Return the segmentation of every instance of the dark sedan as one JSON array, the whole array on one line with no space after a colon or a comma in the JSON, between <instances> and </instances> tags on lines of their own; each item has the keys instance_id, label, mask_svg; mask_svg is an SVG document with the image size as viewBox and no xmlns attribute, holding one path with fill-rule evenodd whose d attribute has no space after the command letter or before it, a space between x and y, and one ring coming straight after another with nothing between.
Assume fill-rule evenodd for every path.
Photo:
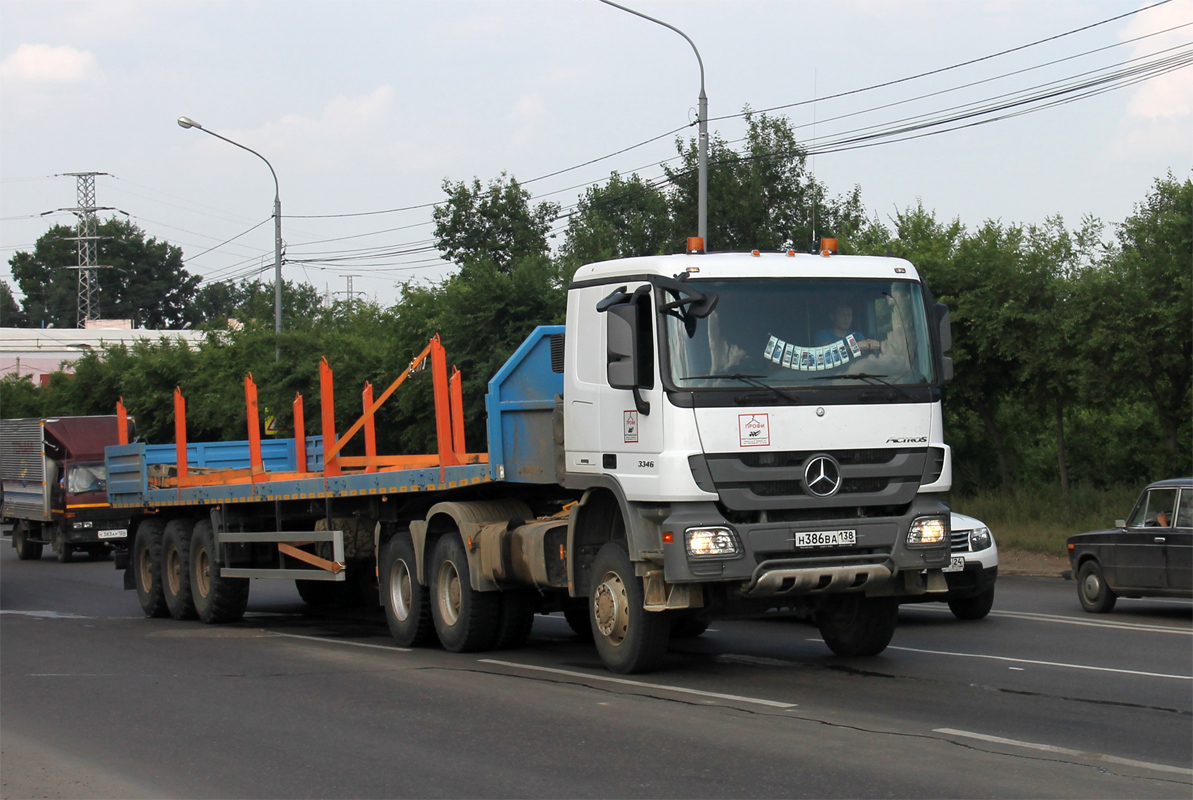
<instances>
[{"instance_id":1,"label":"dark sedan","mask_svg":"<svg viewBox=\"0 0 1193 800\"><path fill-rule=\"evenodd\" d=\"M1074 535L1067 540L1068 552L1081 603L1086 611L1098 613L1110 612L1119 596L1134 598L1146 596L1169 597L1193 597L1193 477L1154 482L1144 490L1129 518L1116 521L1116 528Z\"/></svg>"}]
</instances>

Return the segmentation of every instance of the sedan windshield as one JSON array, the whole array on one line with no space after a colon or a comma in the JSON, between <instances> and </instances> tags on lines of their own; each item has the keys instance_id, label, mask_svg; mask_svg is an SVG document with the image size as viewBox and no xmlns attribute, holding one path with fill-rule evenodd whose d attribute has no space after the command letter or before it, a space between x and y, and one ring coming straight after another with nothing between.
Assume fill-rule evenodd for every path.
<instances>
[{"instance_id":1,"label":"sedan windshield","mask_svg":"<svg viewBox=\"0 0 1193 800\"><path fill-rule=\"evenodd\" d=\"M859 383L922 385L934 381L933 361L921 288L913 281L825 279L751 279L743 280L690 281L691 287L720 296L715 310L703 319L684 314L682 308L668 312L667 335L670 380L678 389L739 388L746 384L789 387L855 386Z\"/></svg>"}]
</instances>

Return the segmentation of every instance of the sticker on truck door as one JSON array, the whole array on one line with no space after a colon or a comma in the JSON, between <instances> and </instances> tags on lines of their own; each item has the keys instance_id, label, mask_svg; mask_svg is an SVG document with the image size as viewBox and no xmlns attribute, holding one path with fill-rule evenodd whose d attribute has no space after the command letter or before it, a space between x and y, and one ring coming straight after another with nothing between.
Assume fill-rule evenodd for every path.
<instances>
[{"instance_id":1,"label":"sticker on truck door","mask_svg":"<svg viewBox=\"0 0 1193 800\"><path fill-rule=\"evenodd\" d=\"M740 446L745 447L769 446L769 423L768 414L763 413L759 414L743 414L739 415Z\"/></svg>"},{"instance_id":2,"label":"sticker on truck door","mask_svg":"<svg viewBox=\"0 0 1193 800\"><path fill-rule=\"evenodd\" d=\"M639 442L638 414L637 410L627 410L623 412L623 421L624 443L635 443Z\"/></svg>"}]
</instances>

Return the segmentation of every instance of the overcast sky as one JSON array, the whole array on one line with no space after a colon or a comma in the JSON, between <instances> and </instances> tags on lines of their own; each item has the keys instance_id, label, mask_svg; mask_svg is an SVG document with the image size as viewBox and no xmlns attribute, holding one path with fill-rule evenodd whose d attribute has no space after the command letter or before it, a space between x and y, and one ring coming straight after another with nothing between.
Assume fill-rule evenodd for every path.
<instances>
[{"instance_id":1,"label":"overcast sky","mask_svg":"<svg viewBox=\"0 0 1193 800\"><path fill-rule=\"evenodd\" d=\"M438 280L447 268L430 247L430 209L337 217L438 202L443 180L490 179L505 171L524 181L580 164L683 127L694 118L700 75L691 47L672 31L593 0L353 1L248 2L241 0L71 2L0 0L0 278L12 283L7 261L16 250L29 249L52 222L73 223L71 214L39 215L76 204L76 181L61 172L97 171L97 205L119 208L147 232L183 247L189 270L211 281L273 271L272 180L264 163L242 150L174 122L182 114L265 155L279 176L289 277L340 293L353 273L355 290L389 303L405 280ZM713 130L732 142L744 133L739 111L782 106L802 138L826 144L848 130L889 130L898 120L1005 101L1138 67L1133 86L1114 80L1089 87L1096 95L975 127L815 157L816 174L835 195L859 184L866 207L884 218L916 202L973 227L988 218L1033 223L1059 213L1073 227L1087 214L1119 222L1167 170L1188 178L1193 158L1193 0L1171 0L1148 10L1137 0L624 0L688 33L703 57ZM536 195L566 205L613 169L655 179L675 152L674 134L606 160L527 185ZM834 99L830 96L936 70L1086 27L1090 29L962 67ZM969 122L1040 107L1039 100ZM1162 57L1184 67L1157 75Z\"/></svg>"}]
</instances>

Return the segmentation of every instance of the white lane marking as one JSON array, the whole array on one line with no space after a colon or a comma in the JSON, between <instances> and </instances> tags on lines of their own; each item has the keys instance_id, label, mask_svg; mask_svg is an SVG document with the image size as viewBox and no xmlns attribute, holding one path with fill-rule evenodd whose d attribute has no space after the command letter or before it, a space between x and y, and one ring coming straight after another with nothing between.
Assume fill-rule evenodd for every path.
<instances>
[{"instance_id":1,"label":"white lane marking","mask_svg":"<svg viewBox=\"0 0 1193 800\"><path fill-rule=\"evenodd\" d=\"M932 732L966 738L1072 756L1087 758L1156 771L1193 776L1193 769L1123 758L1106 754L1082 751L1043 744L1034 743L972 732L947 728L940 728Z\"/></svg>"},{"instance_id":2,"label":"white lane marking","mask_svg":"<svg viewBox=\"0 0 1193 800\"><path fill-rule=\"evenodd\" d=\"M271 636L290 638L330 644L334 644L381 650L403 652L411 652L411 648L405 648L396 646L380 645L354 642L343 640L278 632L264 631Z\"/></svg>"},{"instance_id":3,"label":"white lane marking","mask_svg":"<svg viewBox=\"0 0 1193 800\"><path fill-rule=\"evenodd\" d=\"M888 646L888 650L894 650L927 654L984 659L1016 663L1056 667L1081 670L1094 671L1191 681L1193 676L1158 673L1066 663L981 654L940 651L894 646Z\"/></svg>"},{"instance_id":4,"label":"white lane marking","mask_svg":"<svg viewBox=\"0 0 1193 800\"><path fill-rule=\"evenodd\" d=\"M671 692L753 704L785 709L796 708L796 704L751 697L713 692L662 684L650 683L581 672L492 659L479 659L480 663L490 664L575 677L587 680L625 685L641 688L663 690Z\"/></svg>"},{"instance_id":5,"label":"white lane marking","mask_svg":"<svg viewBox=\"0 0 1193 800\"><path fill-rule=\"evenodd\" d=\"M1080 626L1106 628L1137 631L1142 632L1175 634L1193 636L1193 629L1187 629L1168 626L1143 624L1106 620L1082 619L1059 615L1054 615L1031 612L1017 612L992 610L989 616L994 616L1035 621L1052 622ZM941 608L922 606L917 606L914 610L938 612L952 614L950 610Z\"/></svg>"},{"instance_id":6,"label":"white lane marking","mask_svg":"<svg viewBox=\"0 0 1193 800\"><path fill-rule=\"evenodd\" d=\"M63 612L44 610L0 610L0 614L8 614L22 616L27 616L36 618L57 619L93 619L94 617Z\"/></svg>"}]
</instances>

